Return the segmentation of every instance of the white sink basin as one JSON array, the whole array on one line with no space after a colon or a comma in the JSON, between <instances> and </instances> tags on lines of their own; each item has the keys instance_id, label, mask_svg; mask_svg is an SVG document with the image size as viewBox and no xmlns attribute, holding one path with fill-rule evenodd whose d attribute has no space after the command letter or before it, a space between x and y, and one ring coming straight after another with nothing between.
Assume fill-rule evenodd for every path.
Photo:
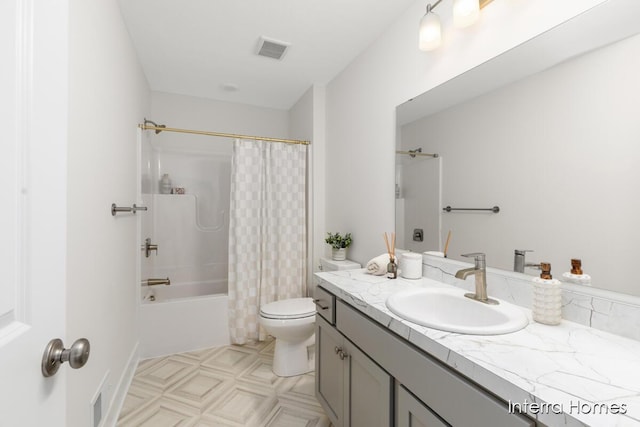
<instances>
[{"instance_id":1,"label":"white sink basin","mask_svg":"<svg viewBox=\"0 0 640 427\"><path fill-rule=\"evenodd\" d=\"M399 292L392 295L387 299L386 304L390 311L402 318L421 325L440 330L465 334L484 335L494 335L515 332L525 327L528 323L527 317L522 309L514 305L502 301L497 305L491 305L472 300L464 296L465 291L457 289L443 288L418 288Z\"/></svg>"}]
</instances>

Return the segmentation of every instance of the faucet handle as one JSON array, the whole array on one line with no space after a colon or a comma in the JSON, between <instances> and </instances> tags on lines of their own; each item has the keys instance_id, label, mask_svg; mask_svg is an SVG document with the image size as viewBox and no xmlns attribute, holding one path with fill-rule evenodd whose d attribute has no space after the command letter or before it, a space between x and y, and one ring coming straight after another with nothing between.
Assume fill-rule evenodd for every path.
<instances>
[{"instance_id":1,"label":"faucet handle","mask_svg":"<svg viewBox=\"0 0 640 427\"><path fill-rule=\"evenodd\" d=\"M475 253L461 254L461 256L465 257L474 258L475 262L475 268L477 269L484 268L486 267L485 256L487 256L483 253L477 252L473 252Z\"/></svg>"}]
</instances>

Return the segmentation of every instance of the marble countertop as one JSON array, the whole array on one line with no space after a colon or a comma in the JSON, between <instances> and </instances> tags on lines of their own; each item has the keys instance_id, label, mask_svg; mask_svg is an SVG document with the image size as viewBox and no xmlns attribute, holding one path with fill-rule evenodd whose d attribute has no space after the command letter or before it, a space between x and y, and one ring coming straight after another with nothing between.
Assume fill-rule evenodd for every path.
<instances>
[{"instance_id":1,"label":"marble countertop","mask_svg":"<svg viewBox=\"0 0 640 427\"><path fill-rule=\"evenodd\" d=\"M362 269L356 270L316 273L321 286L376 321L514 406L518 405L532 417L549 426L640 426L640 342L565 320L558 326L548 326L531 321L531 311L523 308L529 318L529 325L516 333L490 336L467 335L436 330L404 320L387 309L385 302L388 296L395 292L416 287L453 287L447 284L426 278L415 280L402 279L390 280L383 276L366 275Z\"/></svg>"}]
</instances>

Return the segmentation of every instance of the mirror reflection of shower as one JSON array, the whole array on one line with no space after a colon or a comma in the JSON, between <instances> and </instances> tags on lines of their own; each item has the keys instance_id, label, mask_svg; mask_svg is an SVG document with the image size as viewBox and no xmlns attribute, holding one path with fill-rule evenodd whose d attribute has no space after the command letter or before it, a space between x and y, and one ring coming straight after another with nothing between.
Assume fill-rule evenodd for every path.
<instances>
[{"instance_id":1,"label":"mirror reflection of shower","mask_svg":"<svg viewBox=\"0 0 640 427\"><path fill-rule=\"evenodd\" d=\"M420 253L426 251L441 251L441 237L442 233L440 216L441 208L441 180L442 158L436 153L424 153L422 147L413 148L403 145L402 132L398 132L397 138L395 190L396 223L397 247ZM426 218L437 218L427 222Z\"/></svg>"},{"instance_id":2,"label":"mirror reflection of shower","mask_svg":"<svg viewBox=\"0 0 640 427\"><path fill-rule=\"evenodd\" d=\"M143 358L223 344L228 341L227 312L227 295L230 183L232 144L226 140L206 138L197 135L163 132L164 125L145 119L144 125L155 127L142 132L142 162L141 179L142 199L149 210L141 220L141 243L149 239L155 249L146 257L143 249L141 258L141 350ZM144 286L145 280L151 278L170 278L170 286Z\"/></svg>"}]
</instances>

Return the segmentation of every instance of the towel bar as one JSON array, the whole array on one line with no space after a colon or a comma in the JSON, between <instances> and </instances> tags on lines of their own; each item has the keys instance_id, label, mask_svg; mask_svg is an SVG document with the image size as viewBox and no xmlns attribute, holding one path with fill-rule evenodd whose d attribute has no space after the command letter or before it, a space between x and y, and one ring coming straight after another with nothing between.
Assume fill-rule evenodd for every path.
<instances>
[{"instance_id":1,"label":"towel bar","mask_svg":"<svg viewBox=\"0 0 640 427\"><path fill-rule=\"evenodd\" d=\"M458 211L490 211L494 213L498 213L501 211L500 210L499 206L495 206L491 208L452 208L451 206L447 206L442 210L447 212Z\"/></svg>"},{"instance_id":2,"label":"towel bar","mask_svg":"<svg viewBox=\"0 0 640 427\"><path fill-rule=\"evenodd\" d=\"M145 211L149 210L148 209L148 208L144 206L138 206L135 204L132 205L132 207L120 207L118 206L114 203L112 203L111 208L111 212L112 216L114 216L119 212L131 212L135 214L138 210Z\"/></svg>"}]
</instances>

